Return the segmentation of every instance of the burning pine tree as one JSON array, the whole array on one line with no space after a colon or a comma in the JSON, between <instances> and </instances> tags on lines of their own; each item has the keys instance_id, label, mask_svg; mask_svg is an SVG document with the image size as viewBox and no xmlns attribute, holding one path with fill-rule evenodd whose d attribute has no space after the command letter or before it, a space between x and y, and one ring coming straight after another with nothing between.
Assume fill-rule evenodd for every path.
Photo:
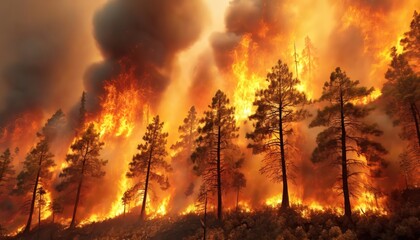
<instances>
[{"instance_id":1,"label":"burning pine tree","mask_svg":"<svg viewBox=\"0 0 420 240\"><path fill-rule=\"evenodd\" d=\"M60 174L60 177L64 179L61 184L56 188L60 191L70 188L72 189L76 188L76 194L72 217L70 225L70 229L76 227L76 216L82 190L87 179L104 177L105 173L102 168L106 165L107 161L100 158L100 152L105 144L99 140L99 135L96 131L93 124L90 124L83 134L71 145L71 149L72 153L66 155L66 161L68 166L64 168Z\"/></svg>"},{"instance_id":2,"label":"burning pine tree","mask_svg":"<svg viewBox=\"0 0 420 240\"><path fill-rule=\"evenodd\" d=\"M137 178L141 181L136 184L135 189L142 190L143 196L141 211L140 218L145 220L146 212L147 197L151 181L158 183L163 190L167 189L169 186L168 178L164 174L172 168L164 159L167 155L166 146L168 133L163 132L163 127L164 123L160 121L159 116L155 116L152 121L147 127L147 130L143 137L144 144L139 144L137 148L140 152L134 156L129 165L129 172L127 172L127 177L132 178Z\"/></svg>"},{"instance_id":3,"label":"burning pine tree","mask_svg":"<svg viewBox=\"0 0 420 240\"><path fill-rule=\"evenodd\" d=\"M367 147L383 152L383 148L380 144L373 141L368 138L370 136L379 136L383 133L378 129L377 124L367 124L364 120L373 109L363 105L357 105L352 102L367 96L375 89L372 88L358 87L359 81L352 81L339 67L331 74L329 82L325 82L322 95L319 101L326 101L328 105L323 110L318 110L317 115L310 125L310 127L324 126L327 128L318 134L317 141L318 146L315 149L312 156L312 161L317 162L328 159L340 165L341 169L342 190L344 197L344 206L345 216L351 218L350 190L349 189L349 178L358 172L350 172L350 167L364 164L357 157L364 153L361 150Z\"/></svg>"},{"instance_id":4,"label":"burning pine tree","mask_svg":"<svg viewBox=\"0 0 420 240\"><path fill-rule=\"evenodd\" d=\"M254 125L255 129L252 133L247 134L247 138L252 139L254 143L249 145L255 154L265 153L264 162L264 166L260 171L276 181L280 181L283 183L282 208L289 208L289 196L287 171L289 163L286 159L287 154L285 149L293 143L286 140L287 135L292 134L293 130L291 124L298 121L302 120L308 116L308 112L300 108L307 102L305 94L297 91L298 80L294 79L286 64L284 64L279 60L276 66L273 67L271 71L267 76L268 87L256 93L256 99L253 104L257 107L256 113L250 116L249 119L255 121ZM289 153L293 150L289 149Z\"/></svg>"}]
</instances>

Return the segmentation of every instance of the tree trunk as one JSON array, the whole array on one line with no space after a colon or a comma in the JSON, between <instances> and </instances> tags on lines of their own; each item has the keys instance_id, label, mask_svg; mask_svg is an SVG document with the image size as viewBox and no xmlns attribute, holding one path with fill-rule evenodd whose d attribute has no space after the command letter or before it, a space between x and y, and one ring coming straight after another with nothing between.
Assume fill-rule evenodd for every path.
<instances>
[{"instance_id":1,"label":"tree trunk","mask_svg":"<svg viewBox=\"0 0 420 240\"><path fill-rule=\"evenodd\" d=\"M240 189L238 186L237 190L236 203L236 212L238 212L239 208L238 204L239 200L239 195Z\"/></svg>"},{"instance_id":2,"label":"tree trunk","mask_svg":"<svg viewBox=\"0 0 420 240\"><path fill-rule=\"evenodd\" d=\"M218 131L217 150L217 184L218 198L217 216L219 221L222 220L222 198L221 179L221 127L220 104L220 99L219 101L218 120Z\"/></svg>"},{"instance_id":3,"label":"tree trunk","mask_svg":"<svg viewBox=\"0 0 420 240\"><path fill-rule=\"evenodd\" d=\"M32 220L32 214L33 216L35 202L36 196L36 191L38 187L39 180L41 169L42 161L43 157L43 153L42 152L40 158L39 162L39 166L36 178L35 183L33 190L32 198L31 203L29 215L27 222L27 223L23 232L25 233L29 233Z\"/></svg>"},{"instance_id":4,"label":"tree trunk","mask_svg":"<svg viewBox=\"0 0 420 240\"><path fill-rule=\"evenodd\" d=\"M5 176L6 166L6 160L4 160L1 168L0 177L0 185L3 180L4 174Z\"/></svg>"},{"instance_id":5,"label":"tree trunk","mask_svg":"<svg viewBox=\"0 0 420 240\"><path fill-rule=\"evenodd\" d=\"M286 164L285 155L284 144L283 127L282 110L280 106L279 111L279 125L280 143L281 159L282 177L283 189L282 200L281 209L285 209L290 207L289 200L288 188L287 175Z\"/></svg>"},{"instance_id":6,"label":"tree trunk","mask_svg":"<svg viewBox=\"0 0 420 240\"><path fill-rule=\"evenodd\" d=\"M350 197L348 183L348 176L346 150L346 132L344 118L344 108L343 97L341 89L340 90L340 109L341 131L341 143L342 157L341 161L342 169L342 181L343 187L345 215L347 217L351 220L351 210Z\"/></svg>"},{"instance_id":7,"label":"tree trunk","mask_svg":"<svg viewBox=\"0 0 420 240\"><path fill-rule=\"evenodd\" d=\"M146 176L145 186L143 198L141 212L140 218L143 219L145 218L145 212L147 196L148 187L150 171L151 166L151 162L153 151L153 147L152 145L150 151L149 155L147 171Z\"/></svg>"},{"instance_id":8,"label":"tree trunk","mask_svg":"<svg viewBox=\"0 0 420 240\"><path fill-rule=\"evenodd\" d=\"M40 191L39 196L39 201L38 205L39 203L38 209L39 213L38 214L38 231L39 231L41 223L41 214L42 208L41 206L42 196Z\"/></svg>"},{"instance_id":9,"label":"tree trunk","mask_svg":"<svg viewBox=\"0 0 420 240\"><path fill-rule=\"evenodd\" d=\"M81 190L83 184L84 176L85 166L86 160L86 156L85 154L82 166L81 177L78 186L77 191L75 204L73 212L72 219L70 226L71 229L75 227L75 223L77 210L79 202Z\"/></svg>"},{"instance_id":10,"label":"tree trunk","mask_svg":"<svg viewBox=\"0 0 420 240\"><path fill-rule=\"evenodd\" d=\"M205 194L205 199L204 214L204 219L203 234L203 240L206 240L206 236L207 220L207 191Z\"/></svg>"},{"instance_id":11,"label":"tree trunk","mask_svg":"<svg viewBox=\"0 0 420 240\"><path fill-rule=\"evenodd\" d=\"M417 110L415 103L410 103L410 107L413 118L415 124L417 136L418 144L420 148L420 134L419 123L418 114L416 110Z\"/></svg>"}]
</instances>

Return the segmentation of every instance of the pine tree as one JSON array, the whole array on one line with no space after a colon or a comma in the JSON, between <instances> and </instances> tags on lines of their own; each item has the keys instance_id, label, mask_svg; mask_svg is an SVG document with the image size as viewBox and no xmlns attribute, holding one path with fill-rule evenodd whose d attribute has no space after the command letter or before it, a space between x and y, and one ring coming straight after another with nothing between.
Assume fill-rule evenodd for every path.
<instances>
[{"instance_id":1,"label":"pine tree","mask_svg":"<svg viewBox=\"0 0 420 240\"><path fill-rule=\"evenodd\" d=\"M38 199L37 198L38 212L38 229L40 229L41 223L41 216L43 211L43 207L47 204L43 196L47 193L45 189L43 187L39 187L37 191Z\"/></svg>"},{"instance_id":2,"label":"pine tree","mask_svg":"<svg viewBox=\"0 0 420 240\"><path fill-rule=\"evenodd\" d=\"M79 118L77 124L76 130L76 134L77 136L79 132L83 132L84 128L85 130L86 114L87 114L86 107L86 92L83 91L80 103L79 114Z\"/></svg>"},{"instance_id":3,"label":"pine tree","mask_svg":"<svg viewBox=\"0 0 420 240\"><path fill-rule=\"evenodd\" d=\"M167 155L166 146L168 133L163 132L163 127L164 123L159 121L159 116L156 116L148 126L145 134L143 138L144 143L139 144L137 148L140 152L134 156L132 160L129 164L129 170L127 173L127 177L132 178L138 178L142 181L144 181L143 196L140 218L144 220L146 212L145 211L150 182L153 181L160 185L161 189L166 190L169 186L168 178L164 174L171 170L171 166L164 160Z\"/></svg>"},{"instance_id":4,"label":"pine tree","mask_svg":"<svg viewBox=\"0 0 420 240\"><path fill-rule=\"evenodd\" d=\"M39 141L30 151L27 155L23 164L23 168L17 177L17 188L13 190L13 194L24 195L31 193L31 199L29 202L29 216L24 231L26 235L30 230L36 200L37 190L40 186L47 186L52 177L51 168L55 166L53 158L54 156L50 151L50 142L56 138L60 128L62 126L64 119L64 115L61 110L58 110L47 122L40 132L36 133Z\"/></svg>"},{"instance_id":5,"label":"pine tree","mask_svg":"<svg viewBox=\"0 0 420 240\"><path fill-rule=\"evenodd\" d=\"M123 213L125 216L128 207L133 199L133 192L129 190L125 191L121 199L121 201L123 205Z\"/></svg>"},{"instance_id":6,"label":"pine tree","mask_svg":"<svg viewBox=\"0 0 420 240\"><path fill-rule=\"evenodd\" d=\"M264 165L259 171L267 175L274 181L282 181L283 185L283 191L281 209L288 208L290 205L289 201L288 180L288 165L290 160L286 160L286 157L290 156L290 147L292 143L287 139L293 132L292 123L302 120L308 116L308 112L301 107L307 102L305 94L298 91L297 86L300 80L294 79L286 64L284 64L279 60L268 75L266 80L269 84L267 88L257 92L254 104L257 108L255 113L248 118L254 122L255 130L246 136L254 142L248 146L253 149L254 154L265 153L263 161Z\"/></svg>"},{"instance_id":7,"label":"pine tree","mask_svg":"<svg viewBox=\"0 0 420 240\"><path fill-rule=\"evenodd\" d=\"M201 225L203 229L203 240L206 240L207 232L207 221L208 203L210 202L211 198L212 190L211 190L207 187L206 183L203 183L200 187L197 199L196 207L198 211L203 212L203 219L200 219Z\"/></svg>"},{"instance_id":8,"label":"pine tree","mask_svg":"<svg viewBox=\"0 0 420 240\"><path fill-rule=\"evenodd\" d=\"M63 169L59 176L64 180L57 186L57 190L61 191L71 186L77 186L75 201L70 228L74 228L76 225L76 215L79 204L81 192L85 182L87 179L96 178L102 178L105 174L103 167L107 164L107 160L100 159L100 151L102 150L104 143L100 141L99 134L95 129L93 124L90 124L86 131L78 138L73 143L70 148L72 153L67 154L66 159L68 166Z\"/></svg>"},{"instance_id":9,"label":"pine tree","mask_svg":"<svg viewBox=\"0 0 420 240\"><path fill-rule=\"evenodd\" d=\"M300 62L302 62L303 67L302 72L302 76L304 76L309 82L313 80L314 75L318 66L318 59L316 55L317 51L312 42L310 38L308 37L309 36L305 37L305 46L303 50L302 50Z\"/></svg>"},{"instance_id":10,"label":"pine tree","mask_svg":"<svg viewBox=\"0 0 420 240\"><path fill-rule=\"evenodd\" d=\"M61 214L64 210L64 208L62 204L58 199L54 199L49 205L49 209L52 213L52 222L54 225L56 215Z\"/></svg>"},{"instance_id":11,"label":"pine tree","mask_svg":"<svg viewBox=\"0 0 420 240\"><path fill-rule=\"evenodd\" d=\"M317 162L328 159L341 166L341 171L342 189L344 197L344 206L345 216L351 220L351 211L349 182L349 178L357 174L357 171L351 171L353 167L360 166L364 164L358 156L365 155L367 150L382 152L383 147L378 143L375 142L370 138L379 136L383 133L378 129L376 124L368 124L364 122L364 119L373 109L364 105L356 105L354 102L369 95L374 89L372 88L359 87L359 81L352 81L339 67L331 74L329 82L325 82L322 95L319 101L325 101L328 105L321 110L318 110L317 115L314 120L310 123L310 127L325 127L327 128L317 135L317 146L312 155L312 161Z\"/></svg>"},{"instance_id":12,"label":"pine tree","mask_svg":"<svg viewBox=\"0 0 420 240\"><path fill-rule=\"evenodd\" d=\"M241 189L246 187L246 180L245 176L240 170L244 162L244 158L242 158L235 162L234 169L232 176L232 188L235 189L236 193L236 211L240 210L239 209L239 194L241 190Z\"/></svg>"},{"instance_id":13,"label":"pine tree","mask_svg":"<svg viewBox=\"0 0 420 240\"><path fill-rule=\"evenodd\" d=\"M8 183L15 173L15 172L14 168L12 164L13 160L13 156L11 153L9 148L7 148L0 156L0 195L2 194L2 190Z\"/></svg>"},{"instance_id":14,"label":"pine tree","mask_svg":"<svg viewBox=\"0 0 420 240\"><path fill-rule=\"evenodd\" d=\"M183 120L183 124L178 128L179 135L179 139L176 143L171 146L171 149L180 154L189 158L193 152L196 147L196 140L198 137L198 129L199 121L197 117L197 113L195 108L193 105L188 112L187 117Z\"/></svg>"},{"instance_id":15,"label":"pine tree","mask_svg":"<svg viewBox=\"0 0 420 240\"><path fill-rule=\"evenodd\" d=\"M209 110L204 112L205 116L199 121L203 126L199 128L198 146L193 155L193 159L196 165L195 168L199 174L203 174L203 180L208 187L209 191L214 190L210 187L215 186L217 193L217 216L220 221L222 218L222 177L223 165L227 162L223 152L233 146L232 140L238 137L237 133L238 129L234 117L234 107L230 107L229 100L225 94L222 91L218 90L212 100Z\"/></svg>"},{"instance_id":16,"label":"pine tree","mask_svg":"<svg viewBox=\"0 0 420 240\"><path fill-rule=\"evenodd\" d=\"M391 55L392 59L388 70L384 76L387 80L382 89L382 97L386 104L385 108L388 115L392 117L395 125L401 126L401 132L400 137L408 142L403 152L400 156L400 163L403 170L406 181L407 187L413 184L410 175L419 171L420 160L420 112L418 108L420 99L420 77L418 73L420 60L420 15L415 11L410 27L410 31L406 32L400 43L403 47L403 52L399 54L394 46L391 50ZM410 167L414 169L406 169Z\"/></svg>"},{"instance_id":17,"label":"pine tree","mask_svg":"<svg viewBox=\"0 0 420 240\"><path fill-rule=\"evenodd\" d=\"M402 46L403 46L404 51L403 55L404 54L410 63L410 64L417 73L419 69L418 69L420 62L420 16L416 10L413 15L413 18L410 24L410 31L409 31L404 34L404 38L400 41Z\"/></svg>"},{"instance_id":18,"label":"pine tree","mask_svg":"<svg viewBox=\"0 0 420 240\"><path fill-rule=\"evenodd\" d=\"M192 194L194 187L195 174L191 171L186 172L185 169L189 169L193 166L193 162L191 160L191 156L194 150L197 146L198 130L199 120L197 117L197 113L193 105L188 112L187 117L183 120L183 124L178 127L179 139L176 143L171 146L171 150L175 153L172 157L172 164L174 167L174 169L180 169L181 171L174 171L174 177L181 177L186 179L188 181L182 181L183 185L179 186L179 184L176 189L182 190L182 194L178 194L178 191L175 191L174 195L174 199L180 198L184 198ZM189 186L184 184L189 182Z\"/></svg>"},{"instance_id":19,"label":"pine tree","mask_svg":"<svg viewBox=\"0 0 420 240\"><path fill-rule=\"evenodd\" d=\"M410 27L410 31L405 33L403 39L399 42L403 47L403 52L400 54L394 46L391 50L391 54L392 60L385 76L387 81L382 88L383 96L387 104L386 108L388 114L394 118L394 124L402 126L402 132L401 137L409 141L412 148L420 154L420 113L418 108L420 99L420 77L418 73L420 60L420 15L415 11Z\"/></svg>"},{"instance_id":20,"label":"pine tree","mask_svg":"<svg viewBox=\"0 0 420 240\"><path fill-rule=\"evenodd\" d=\"M420 148L420 116L418 108L420 97L420 78L418 74L413 71L408 62L405 54L398 54L395 47L393 48L391 53L392 59L390 66L385 76L387 80L383 87L382 92L387 104L386 108L388 114L394 118L394 124L402 126L402 132L401 137L409 141L413 145L418 148Z\"/></svg>"}]
</instances>

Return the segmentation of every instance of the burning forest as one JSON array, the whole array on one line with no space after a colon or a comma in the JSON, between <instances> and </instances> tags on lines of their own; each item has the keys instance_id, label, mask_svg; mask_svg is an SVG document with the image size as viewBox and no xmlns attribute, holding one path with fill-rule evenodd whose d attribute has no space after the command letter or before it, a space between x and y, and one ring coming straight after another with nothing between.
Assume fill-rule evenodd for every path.
<instances>
[{"instance_id":1,"label":"burning forest","mask_svg":"<svg viewBox=\"0 0 420 240\"><path fill-rule=\"evenodd\" d=\"M4 19L0 24L0 175L0 239L418 239L420 235L420 89L420 27L419 2L412 0L357 1L259 0L155 0L38 1L27 0L0 2L0 11Z\"/></svg>"}]
</instances>

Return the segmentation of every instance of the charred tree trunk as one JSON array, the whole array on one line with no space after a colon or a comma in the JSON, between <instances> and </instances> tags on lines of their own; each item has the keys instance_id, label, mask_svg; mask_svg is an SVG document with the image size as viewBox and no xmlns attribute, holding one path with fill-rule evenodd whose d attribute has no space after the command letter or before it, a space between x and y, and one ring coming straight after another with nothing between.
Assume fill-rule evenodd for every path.
<instances>
[{"instance_id":1,"label":"charred tree trunk","mask_svg":"<svg viewBox=\"0 0 420 240\"><path fill-rule=\"evenodd\" d=\"M236 212L238 212L239 208L239 204L238 206L239 200L239 195L240 189L238 186L237 190L236 203Z\"/></svg>"},{"instance_id":2,"label":"charred tree trunk","mask_svg":"<svg viewBox=\"0 0 420 240\"><path fill-rule=\"evenodd\" d=\"M40 191L39 195L38 212L39 210L38 215L38 231L40 230L41 220L41 214L42 208L41 204L42 200L42 195Z\"/></svg>"},{"instance_id":3,"label":"charred tree trunk","mask_svg":"<svg viewBox=\"0 0 420 240\"><path fill-rule=\"evenodd\" d=\"M40 177L42 161L43 157L43 153L42 152L39 161L39 166L36 178L35 183L33 190L31 203L28 220L24 230L23 233L29 233L32 220L32 216L34 211L36 195L37 187L38 189L39 177Z\"/></svg>"},{"instance_id":4,"label":"charred tree trunk","mask_svg":"<svg viewBox=\"0 0 420 240\"><path fill-rule=\"evenodd\" d=\"M219 99L218 122L218 130L217 149L217 190L218 194L217 211L217 215L219 220L222 220L222 198L221 179L221 126L220 105L220 101Z\"/></svg>"},{"instance_id":5,"label":"charred tree trunk","mask_svg":"<svg viewBox=\"0 0 420 240\"><path fill-rule=\"evenodd\" d=\"M89 150L89 144L86 148L85 154L83 156L82 168L81 173L81 177L78 185L75 204L73 211L72 220L70 226L70 228L74 228L75 226L76 215L80 197L81 190L83 185L84 176L85 168L87 157Z\"/></svg>"},{"instance_id":6,"label":"charred tree trunk","mask_svg":"<svg viewBox=\"0 0 420 240\"><path fill-rule=\"evenodd\" d=\"M151 166L151 162L153 151L153 146L152 144L149 155L147 171L146 176L145 187L143 197L141 212L140 218L143 219L145 218L145 211L146 205L147 195L149 180L150 170Z\"/></svg>"},{"instance_id":7,"label":"charred tree trunk","mask_svg":"<svg viewBox=\"0 0 420 240\"><path fill-rule=\"evenodd\" d=\"M203 229L203 240L206 240L206 236L207 224L207 191L205 194L205 198L204 213Z\"/></svg>"},{"instance_id":8,"label":"charred tree trunk","mask_svg":"<svg viewBox=\"0 0 420 240\"><path fill-rule=\"evenodd\" d=\"M70 227L71 229L75 227L75 223L77 210L79 202L80 197L81 189L83 185L84 175L86 159L86 157L85 155L82 166L81 177L78 185L75 204L73 211L72 218L71 224L70 222Z\"/></svg>"},{"instance_id":9,"label":"charred tree trunk","mask_svg":"<svg viewBox=\"0 0 420 240\"><path fill-rule=\"evenodd\" d=\"M281 159L282 177L283 189L282 200L281 209L285 209L290 207L289 200L288 188L287 175L286 165L285 154L284 144L283 127L283 123L282 108L280 105L279 110L279 125L280 145Z\"/></svg>"},{"instance_id":10,"label":"charred tree trunk","mask_svg":"<svg viewBox=\"0 0 420 240\"><path fill-rule=\"evenodd\" d=\"M342 180L343 188L344 200L345 216L351 219L351 208L348 181L347 157L346 154L347 153L346 146L346 131L345 127L344 110L343 94L341 88L340 90L340 109L341 131L341 148L342 154L341 158L342 174Z\"/></svg>"},{"instance_id":11,"label":"charred tree trunk","mask_svg":"<svg viewBox=\"0 0 420 240\"><path fill-rule=\"evenodd\" d=\"M417 136L418 144L420 148L420 136L419 121L418 117L419 113L417 112L417 108L415 104L416 103L410 103L410 107L413 118L415 124Z\"/></svg>"}]
</instances>

